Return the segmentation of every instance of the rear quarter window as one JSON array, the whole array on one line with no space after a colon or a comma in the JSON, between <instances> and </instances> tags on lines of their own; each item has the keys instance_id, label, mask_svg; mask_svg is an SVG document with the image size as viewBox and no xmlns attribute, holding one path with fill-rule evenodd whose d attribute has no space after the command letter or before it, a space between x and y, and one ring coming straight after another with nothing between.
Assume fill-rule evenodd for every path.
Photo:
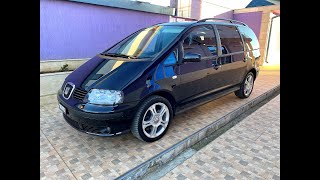
<instances>
[{"instance_id":1,"label":"rear quarter window","mask_svg":"<svg viewBox=\"0 0 320 180\"><path fill-rule=\"evenodd\" d=\"M253 31L253 30L246 26L238 26L238 28L243 38L245 44L248 49L248 50L252 50L259 49L259 42L254 32Z\"/></svg>"}]
</instances>

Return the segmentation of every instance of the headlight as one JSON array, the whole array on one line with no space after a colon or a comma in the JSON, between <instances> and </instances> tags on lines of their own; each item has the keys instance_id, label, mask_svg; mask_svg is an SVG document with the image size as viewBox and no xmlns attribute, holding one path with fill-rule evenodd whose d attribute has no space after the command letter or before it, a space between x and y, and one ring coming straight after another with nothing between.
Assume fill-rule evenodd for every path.
<instances>
[{"instance_id":1,"label":"headlight","mask_svg":"<svg viewBox=\"0 0 320 180\"><path fill-rule=\"evenodd\" d=\"M92 89L86 96L84 100L84 101L92 104L107 105L112 105L119 104L123 102L123 98L124 96L122 91L110 90L96 89Z\"/></svg>"}]
</instances>

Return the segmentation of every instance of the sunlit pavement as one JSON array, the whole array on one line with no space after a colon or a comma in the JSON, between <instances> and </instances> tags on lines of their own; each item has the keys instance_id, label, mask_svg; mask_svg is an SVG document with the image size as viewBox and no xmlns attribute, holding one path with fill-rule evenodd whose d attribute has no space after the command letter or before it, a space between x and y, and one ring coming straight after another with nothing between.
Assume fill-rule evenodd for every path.
<instances>
[{"instance_id":1,"label":"sunlit pavement","mask_svg":"<svg viewBox=\"0 0 320 180\"><path fill-rule=\"evenodd\" d=\"M181 180L186 179L226 179L230 180L235 179L280 179L280 95L279 95L244 119L238 124L201 149L188 159L165 175L162 180L177 179Z\"/></svg>"},{"instance_id":2,"label":"sunlit pavement","mask_svg":"<svg viewBox=\"0 0 320 180\"><path fill-rule=\"evenodd\" d=\"M40 175L42 179L93 179L114 179L120 175L131 169L175 144L198 130L215 121L220 117L234 110L240 106L255 98L280 84L280 71L261 71L255 83L253 92L249 98L245 99L239 99L234 94L230 94L221 98L201 106L197 107L175 117L167 133L161 140L151 143L146 143L137 139L130 133L120 136L108 138L92 136L77 131L68 125L64 120L60 111L57 107L56 103L40 106Z\"/></svg>"}]
</instances>

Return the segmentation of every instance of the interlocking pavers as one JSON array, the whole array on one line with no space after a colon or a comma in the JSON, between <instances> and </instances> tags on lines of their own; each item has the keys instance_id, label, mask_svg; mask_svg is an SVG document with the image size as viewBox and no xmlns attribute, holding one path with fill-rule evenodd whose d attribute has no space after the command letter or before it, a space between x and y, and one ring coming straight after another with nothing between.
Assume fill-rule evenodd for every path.
<instances>
[{"instance_id":1,"label":"interlocking pavers","mask_svg":"<svg viewBox=\"0 0 320 180\"><path fill-rule=\"evenodd\" d=\"M49 145L56 150L51 152L62 161L64 162L64 166L59 166L55 167L51 164L41 165L53 160L47 156L40 155L41 166L40 173L43 179L47 178L58 179L64 178L65 176L58 176L57 171L61 173L63 168L66 175L69 172L71 178L75 177L78 179L90 178L99 179L113 179L138 165L175 144L193 133L218 119L220 117L234 110L244 104L274 87L280 84L279 71L262 72L255 83L255 86L250 98L242 100L238 98L233 94L228 95L207 104L197 107L175 117L167 133L161 140L151 143L145 143L133 137L130 133L121 136L108 138L89 135L76 131L65 122L60 111L57 107L57 104L49 104L40 107L40 127L44 137L40 139L41 149ZM257 140L263 145L264 141L272 141L272 139L264 138ZM219 170L213 170L213 173L219 174ZM203 179L213 177L203 175Z\"/></svg>"},{"instance_id":2,"label":"interlocking pavers","mask_svg":"<svg viewBox=\"0 0 320 180\"><path fill-rule=\"evenodd\" d=\"M40 160L41 158L40 165L40 178L49 179L75 179L71 172L54 148L51 145L42 132L40 130ZM42 171L42 169L46 169L46 171Z\"/></svg>"},{"instance_id":3,"label":"interlocking pavers","mask_svg":"<svg viewBox=\"0 0 320 180\"><path fill-rule=\"evenodd\" d=\"M201 177L208 177L214 179L280 179L280 104L280 95L279 95L253 113L238 124L201 149L191 157L165 175L162 179L178 179L178 177L184 177L190 179L194 179L195 174L201 175ZM252 125L259 125L264 124L265 128L256 127ZM259 130L252 131L255 127Z\"/></svg>"}]
</instances>

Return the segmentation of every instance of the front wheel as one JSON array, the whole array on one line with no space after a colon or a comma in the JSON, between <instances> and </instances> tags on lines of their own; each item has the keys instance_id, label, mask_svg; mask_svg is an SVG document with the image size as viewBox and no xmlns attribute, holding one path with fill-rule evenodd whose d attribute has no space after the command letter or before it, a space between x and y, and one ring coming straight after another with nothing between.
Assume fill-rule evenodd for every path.
<instances>
[{"instance_id":1,"label":"front wheel","mask_svg":"<svg viewBox=\"0 0 320 180\"><path fill-rule=\"evenodd\" d=\"M168 129L171 120L173 115L172 106L168 100L160 96L151 96L142 103L138 109L132 123L131 127L131 131L134 136L141 140L148 142L152 142L162 138Z\"/></svg>"},{"instance_id":2,"label":"front wheel","mask_svg":"<svg viewBox=\"0 0 320 180\"><path fill-rule=\"evenodd\" d=\"M240 98L242 99L247 98L249 97L252 92L254 84L254 74L251 72L249 72L246 76L243 82L241 83L240 88L239 90L235 91L235 95Z\"/></svg>"}]
</instances>

